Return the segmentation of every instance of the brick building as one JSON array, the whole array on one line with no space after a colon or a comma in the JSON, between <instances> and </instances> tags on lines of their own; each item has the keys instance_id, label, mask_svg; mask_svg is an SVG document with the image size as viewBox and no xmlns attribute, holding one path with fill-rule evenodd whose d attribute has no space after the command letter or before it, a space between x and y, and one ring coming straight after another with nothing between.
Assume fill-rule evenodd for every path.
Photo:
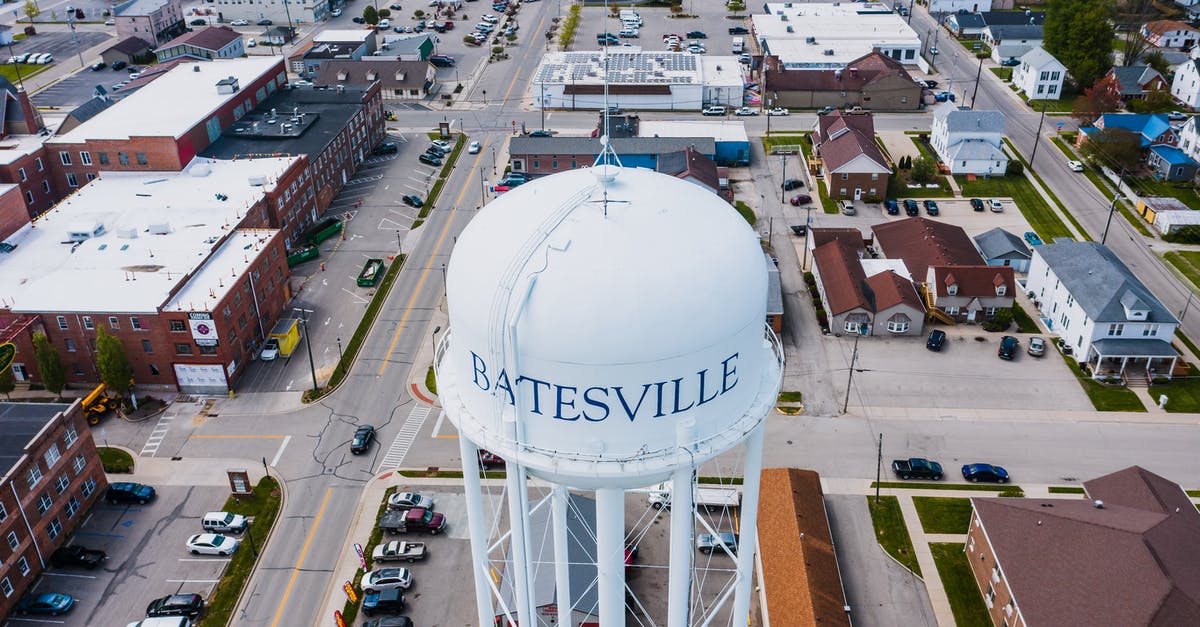
<instances>
[{"instance_id":1,"label":"brick building","mask_svg":"<svg viewBox=\"0 0 1200 627\"><path fill-rule=\"evenodd\" d=\"M4 470L3 484L0 488L0 534L8 548L0 565L0 616L5 616L38 578L53 552L64 544L85 517L88 509L100 496L108 484L79 400L71 404L0 403L0 465Z\"/></svg>"},{"instance_id":2,"label":"brick building","mask_svg":"<svg viewBox=\"0 0 1200 627\"><path fill-rule=\"evenodd\" d=\"M0 183L18 185L29 217L34 216L50 208L57 199L49 170L43 156L42 145L45 138L42 134L46 124L26 93L4 78L0 76L0 98L3 102L3 123L0 129Z\"/></svg>"},{"instance_id":3,"label":"brick building","mask_svg":"<svg viewBox=\"0 0 1200 627\"><path fill-rule=\"evenodd\" d=\"M830 197L876 202L886 195L892 169L890 163L877 144L873 124L873 116L868 112L844 112L839 110L818 116L812 139L815 153L819 156L821 165L827 172L826 181Z\"/></svg>"},{"instance_id":4,"label":"brick building","mask_svg":"<svg viewBox=\"0 0 1200 627\"><path fill-rule=\"evenodd\" d=\"M182 14L182 0L128 0L113 6L113 18L118 39L136 37L150 43L153 47L168 41L188 30Z\"/></svg>"},{"instance_id":5,"label":"brick building","mask_svg":"<svg viewBox=\"0 0 1200 627\"><path fill-rule=\"evenodd\" d=\"M4 240L30 221L19 186L12 184L0 184L0 241Z\"/></svg>"},{"instance_id":6,"label":"brick building","mask_svg":"<svg viewBox=\"0 0 1200 627\"><path fill-rule=\"evenodd\" d=\"M0 314L7 314L0 341L12 341L18 348L13 370L19 381L38 379L31 338L37 332L45 333L62 358L70 385L98 382L95 351L96 330L101 326L123 344L138 384L206 393L223 393L230 388L278 318L290 296L284 243L281 231L268 227L277 220L269 197L294 197L310 183L303 157L279 157L226 162L199 158L179 173L107 173L7 240L17 248L0 257Z\"/></svg>"}]
</instances>

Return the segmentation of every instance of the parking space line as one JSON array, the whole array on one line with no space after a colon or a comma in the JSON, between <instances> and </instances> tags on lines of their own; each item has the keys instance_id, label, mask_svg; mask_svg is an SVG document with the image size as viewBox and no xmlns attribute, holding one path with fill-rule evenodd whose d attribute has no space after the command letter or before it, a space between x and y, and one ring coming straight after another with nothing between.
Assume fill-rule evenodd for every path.
<instances>
[{"instance_id":1,"label":"parking space line","mask_svg":"<svg viewBox=\"0 0 1200 627\"><path fill-rule=\"evenodd\" d=\"M387 468L396 468L402 462L427 417L431 412L432 406L424 404L417 404L410 413L389 449L381 461L377 472Z\"/></svg>"},{"instance_id":2,"label":"parking space line","mask_svg":"<svg viewBox=\"0 0 1200 627\"><path fill-rule=\"evenodd\" d=\"M97 532L78 532L74 535L82 536L99 537L124 538L125 536L121 534L116 534Z\"/></svg>"},{"instance_id":3,"label":"parking space line","mask_svg":"<svg viewBox=\"0 0 1200 627\"><path fill-rule=\"evenodd\" d=\"M330 486L326 491L311 528L302 547L294 569L283 594L276 614L270 627L278 627L288 600L312 542L334 489Z\"/></svg>"},{"instance_id":4,"label":"parking space line","mask_svg":"<svg viewBox=\"0 0 1200 627\"><path fill-rule=\"evenodd\" d=\"M169 579L164 581L168 583L216 583L221 580L208 580L210 579L202 580L179 579L173 580Z\"/></svg>"},{"instance_id":5,"label":"parking space line","mask_svg":"<svg viewBox=\"0 0 1200 627\"><path fill-rule=\"evenodd\" d=\"M48 576L67 577L74 578L97 579L96 576L62 573L43 571L42 575Z\"/></svg>"}]
</instances>

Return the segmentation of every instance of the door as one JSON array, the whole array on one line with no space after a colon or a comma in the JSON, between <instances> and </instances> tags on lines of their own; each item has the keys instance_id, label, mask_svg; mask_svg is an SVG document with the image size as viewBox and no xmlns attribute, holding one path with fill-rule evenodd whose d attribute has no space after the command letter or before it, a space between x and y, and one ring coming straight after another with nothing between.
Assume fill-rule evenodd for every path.
<instances>
[{"instance_id":1,"label":"door","mask_svg":"<svg viewBox=\"0 0 1200 627\"><path fill-rule=\"evenodd\" d=\"M14 363L11 367L15 380L19 382L29 381L29 376L27 370L23 364L24 363Z\"/></svg>"},{"instance_id":2,"label":"door","mask_svg":"<svg viewBox=\"0 0 1200 627\"><path fill-rule=\"evenodd\" d=\"M976 315L979 310L973 309L968 310L967 319L968 322L974 322L976 319Z\"/></svg>"},{"instance_id":3,"label":"door","mask_svg":"<svg viewBox=\"0 0 1200 627\"><path fill-rule=\"evenodd\" d=\"M862 189L860 188L855 188L854 193L854 200L857 201L861 200L862 194Z\"/></svg>"}]
</instances>

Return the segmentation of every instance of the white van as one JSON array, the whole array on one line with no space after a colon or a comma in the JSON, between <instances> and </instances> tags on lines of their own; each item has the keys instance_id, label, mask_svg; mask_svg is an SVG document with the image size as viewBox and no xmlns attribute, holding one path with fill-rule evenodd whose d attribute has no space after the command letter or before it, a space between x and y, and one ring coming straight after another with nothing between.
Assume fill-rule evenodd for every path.
<instances>
[{"instance_id":1,"label":"white van","mask_svg":"<svg viewBox=\"0 0 1200 627\"><path fill-rule=\"evenodd\" d=\"M382 30L386 30L390 27L390 23L389 19L385 18L378 21L378 28Z\"/></svg>"},{"instance_id":2,"label":"white van","mask_svg":"<svg viewBox=\"0 0 1200 627\"><path fill-rule=\"evenodd\" d=\"M745 43L744 38L739 36L740 37L734 37L732 41L732 52L735 54L739 54L743 52Z\"/></svg>"}]
</instances>

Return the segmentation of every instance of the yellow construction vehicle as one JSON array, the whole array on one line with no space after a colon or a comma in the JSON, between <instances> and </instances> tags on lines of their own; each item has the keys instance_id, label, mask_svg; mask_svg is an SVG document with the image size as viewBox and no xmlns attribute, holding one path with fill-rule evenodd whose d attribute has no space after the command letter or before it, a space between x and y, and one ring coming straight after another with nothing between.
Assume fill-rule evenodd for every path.
<instances>
[{"instance_id":1,"label":"yellow construction vehicle","mask_svg":"<svg viewBox=\"0 0 1200 627\"><path fill-rule=\"evenodd\" d=\"M120 396L102 383L83 399L82 404L83 410L90 425L95 425L99 423L105 414L118 408L120 404Z\"/></svg>"}]
</instances>

